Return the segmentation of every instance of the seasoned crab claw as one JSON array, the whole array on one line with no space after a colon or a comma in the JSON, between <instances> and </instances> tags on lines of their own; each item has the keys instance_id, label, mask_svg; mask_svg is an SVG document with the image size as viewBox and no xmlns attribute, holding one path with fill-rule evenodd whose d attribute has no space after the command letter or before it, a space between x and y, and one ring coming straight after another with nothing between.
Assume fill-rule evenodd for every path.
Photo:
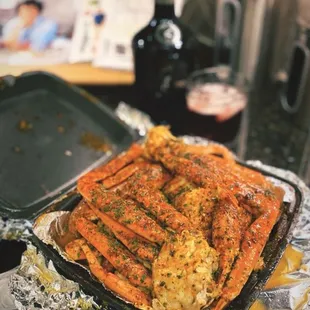
<instances>
[{"instance_id":1,"label":"seasoned crab claw","mask_svg":"<svg viewBox=\"0 0 310 310\"><path fill-rule=\"evenodd\" d=\"M71 212L69 220L68 227L70 232L77 237L78 237L78 233L76 227L76 222L82 217L83 217L92 221L96 220L98 218L97 217L94 212L90 209L85 200L81 200L81 201L73 211Z\"/></svg>"},{"instance_id":2,"label":"seasoned crab claw","mask_svg":"<svg viewBox=\"0 0 310 310\"><path fill-rule=\"evenodd\" d=\"M94 183L83 187L80 192L88 203L96 207L101 212L106 214L113 219L132 230L139 235L152 242L160 244L165 240L166 236L165 230L157 224L154 220L147 216L135 202L129 199L125 199L110 191L106 191L100 184Z\"/></svg>"},{"instance_id":3,"label":"seasoned crab claw","mask_svg":"<svg viewBox=\"0 0 310 310\"><path fill-rule=\"evenodd\" d=\"M150 276L146 268L136 260L136 258L127 250L115 239L103 232L104 233L99 232L96 225L89 221L83 218L77 223L77 228L80 234L103 255L121 274L129 280L132 284L151 289L152 285L152 281Z\"/></svg>"},{"instance_id":4,"label":"seasoned crab claw","mask_svg":"<svg viewBox=\"0 0 310 310\"><path fill-rule=\"evenodd\" d=\"M65 246L65 250L68 255L72 260L76 261L81 260L85 260L86 258L84 253L81 248L81 242L84 242L85 240L81 238L79 239L77 239L70 242ZM98 257L101 255L97 250L93 250L93 254L97 257Z\"/></svg>"},{"instance_id":5,"label":"seasoned crab claw","mask_svg":"<svg viewBox=\"0 0 310 310\"><path fill-rule=\"evenodd\" d=\"M220 310L225 308L229 303L231 301L239 295L242 289L256 265L259 259L271 231L277 220L280 210L280 203L275 200L263 203L262 205L261 214L250 226L245 233L241 246L239 255L236 260L234 266L224 287L222 295L218 302L214 305L213 309Z\"/></svg>"},{"instance_id":6,"label":"seasoned crab claw","mask_svg":"<svg viewBox=\"0 0 310 310\"><path fill-rule=\"evenodd\" d=\"M214 211L212 227L212 243L214 247L218 252L220 256L220 270L217 283L221 289L226 279L232 268L235 258L238 256L239 252L241 237L241 229L239 219L239 215L240 215L238 203L235 197L225 192L219 194L219 200Z\"/></svg>"},{"instance_id":7,"label":"seasoned crab claw","mask_svg":"<svg viewBox=\"0 0 310 310\"><path fill-rule=\"evenodd\" d=\"M189 228L189 223L188 219L176 210L172 205L168 203L164 195L159 189L163 187L166 182L170 180L170 174L160 165L150 165L150 166L139 171L130 177L119 192L124 196L128 196L143 205L143 207L161 223L164 225L169 227L176 231L181 231Z\"/></svg>"},{"instance_id":8,"label":"seasoned crab claw","mask_svg":"<svg viewBox=\"0 0 310 310\"><path fill-rule=\"evenodd\" d=\"M155 258L158 252L157 247L153 244L152 244L142 237L138 235L129 229L125 226L114 220L107 215L100 211L95 207L90 204L90 207L102 222L102 223L108 227L118 240L122 242L133 254L137 255L140 259L145 260L152 262Z\"/></svg>"},{"instance_id":9,"label":"seasoned crab claw","mask_svg":"<svg viewBox=\"0 0 310 310\"><path fill-rule=\"evenodd\" d=\"M119 171L114 175L102 181L103 186L107 189L111 188L123 182L136 172L146 167L150 166L150 163L148 163L144 161L140 162L136 162L129 165L125 167Z\"/></svg>"},{"instance_id":10,"label":"seasoned crab claw","mask_svg":"<svg viewBox=\"0 0 310 310\"><path fill-rule=\"evenodd\" d=\"M88 262L90 270L95 276L100 281L109 289L110 289L121 297L131 302L138 308L145 308L145 306L149 306L151 302L150 296L138 288L130 284L129 282L110 272L100 264L94 252L90 248L85 241L79 239L79 244L82 251L84 255Z\"/></svg>"},{"instance_id":11,"label":"seasoned crab claw","mask_svg":"<svg viewBox=\"0 0 310 310\"><path fill-rule=\"evenodd\" d=\"M165 198L162 193L158 190L152 188L146 184L142 184L138 182L134 182L128 191L128 194L139 202L142 203L145 208L146 209L157 218L160 222L176 231L180 232L185 229L190 229L190 224L189 220L174 208L173 206L166 202Z\"/></svg>"},{"instance_id":12,"label":"seasoned crab claw","mask_svg":"<svg viewBox=\"0 0 310 310\"><path fill-rule=\"evenodd\" d=\"M156 160L160 161L160 158L164 153L169 152L173 154L181 156L187 154L187 153L192 154L204 155L209 154L215 154L222 155L223 158L229 162L234 163L235 159L234 155L228 149L221 145L217 144L211 143L205 146L197 145L187 145L181 140L172 135L167 126L156 126L149 130L145 144L145 149L144 154L149 158L153 158Z\"/></svg>"},{"instance_id":13,"label":"seasoned crab claw","mask_svg":"<svg viewBox=\"0 0 310 310\"><path fill-rule=\"evenodd\" d=\"M78 190L87 184L97 182L105 179L113 175L121 169L139 157L144 152L141 146L137 144L133 144L127 152L121 154L112 160L108 163L97 168L89 172L80 178L77 183Z\"/></svg>"}]
</instances>

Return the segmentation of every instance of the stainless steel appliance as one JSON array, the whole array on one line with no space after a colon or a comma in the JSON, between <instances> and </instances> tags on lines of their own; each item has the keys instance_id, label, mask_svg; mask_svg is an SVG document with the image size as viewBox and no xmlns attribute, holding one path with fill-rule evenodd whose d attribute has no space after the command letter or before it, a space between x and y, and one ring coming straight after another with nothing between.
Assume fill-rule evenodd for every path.
<instances>
[{"instance_id":1,"label":"stainless steel appliance","mask_svg":"<svg viewBox=\"0 0 310 310\"><path fill-rule=\"evenodd\" d=\"M252 84L253 88L259 89L263 88L267 85L276 81L285 67L289 58L291 47L293 43L298 11L298 2L294 0L242 0L242 12L241 31L239 45L240 47L238 55L238 71L242 72Z\"/></svg>"},{"instance_id":2,"label":"stainless steel appliance","mask_svg":"<svg viewBox=\"0 0 310 310\"><path fill-rule=\"evenodd\" d=\"M286 77L284 85L280 94L280 98L283 109L289 113L292 114L296 125L303 129L307 130L310 126L310 14L307 16L308 20L302 19L300 13L297 24L294 41L291 48L290 58L287 65L283 70L284 74L282 75ZM300 6L300 11L306 10L306 12L310 12L310 2L304 7Z\"/></svg>"},{"instance_id":3,"label":"stainless steel appliance","mask_svg":"<svg viewBox=\"0 0 310 310\"><path fill-rule=\"evenodd\" d=\"M231 63L236 66L235 70L242 73L251 84L253 88L258 90L275 85L279 86L279 100L284 110L293 115L296 125L305 130L310 127L310 0L217 0L217 11L223 11L227 5L234 4L235 10L234 20L231 21L232 36L236 48L231 51L235 60ZM218 13L217 24L222 24L224 13ZM239 37L234 34L236 27L240 27ZM221 27L216 27L216 39L219 35ZM241 13L236 9L240 7Z\"/></svg>"},{"instance_id":4,"label":"stainless steel appliance","mask_svg":"<svg viewBox=\"0 0 310 310\"><path fill-rule=\"evenodd\" d=\"M181 19L190 26L191 26L201 42L206 45L213 46L214 50L214 65L223 64L223 54L229 54L228 62L226 58L226 64L231 64L236 71L243 73L255 88L267 79L274 81L278 71L282 71L289 58L290 50L294 40L294 31L298 14L298 1L310 1L308 0L264 0L188 0L185 4Z\"/></svg>"}]
</instances>

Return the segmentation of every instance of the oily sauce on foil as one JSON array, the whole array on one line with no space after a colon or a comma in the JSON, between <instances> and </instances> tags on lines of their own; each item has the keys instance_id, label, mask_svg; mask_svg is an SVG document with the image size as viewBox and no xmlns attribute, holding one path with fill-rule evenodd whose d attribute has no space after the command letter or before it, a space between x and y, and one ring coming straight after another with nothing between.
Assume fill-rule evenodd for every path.
<instances>
[{"instance_id":1,"label":"oily sauce on foil","mask_svg":"<svg viewBox=\"0 0 310 310\"><path fill-rule=\"evenodd\" d=\"M304 254L296 249L291 245L289 245L286 250L277 267L275 271L265 286L265 290L272 289L279 287L296 283L300 281L289 276L289 274L300 269L302 266L302 262ZM249 310L267 310L268 308L264 305L262 301L258 299Z\"/></svg>"},{"instance_id":2,"label":"oily sauce on foil","mask_svg":"<svg viewBox=\"0 0 310 310\"><path fill-rule=\"evenodd\" d=\"M265 287L266 290L286 285L293 284L299 281L289 276L289 274L295 271L299 270L302 265L303 253L296 250L293 246L289 245L286 250L275 271L267 283Z\"/></svg>"}]
</instances>

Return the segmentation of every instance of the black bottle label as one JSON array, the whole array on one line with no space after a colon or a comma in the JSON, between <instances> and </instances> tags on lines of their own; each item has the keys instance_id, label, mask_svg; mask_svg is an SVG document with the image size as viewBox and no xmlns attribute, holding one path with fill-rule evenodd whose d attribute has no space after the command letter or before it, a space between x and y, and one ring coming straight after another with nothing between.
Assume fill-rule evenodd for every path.
<instances>
[{"instance_id":1,"label":"black bottle label","mask_svg":"<svg viewBox=\"0 0 310 310\"><path fill-rule=\"evenodd\" d=\"M182 44L182 35L179 27L172 23L168 20L162 20L156 29L155 33L155 37L157 41L161 44L165 46L181 46Z\"/></svg>"}]
</instances>

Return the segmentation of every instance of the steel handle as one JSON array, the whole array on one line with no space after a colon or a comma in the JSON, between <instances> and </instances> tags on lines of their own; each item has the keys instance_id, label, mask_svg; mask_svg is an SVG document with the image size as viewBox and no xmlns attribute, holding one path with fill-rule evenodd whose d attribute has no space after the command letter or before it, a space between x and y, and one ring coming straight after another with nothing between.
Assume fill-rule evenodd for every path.
<instances>
[{"instance_id":1,"label":"steel handle","mask_svg":"<svg viewBox=\"0 0 310 310\"><path fill-rule=\"evenodd\" d=\"M241 19L242 10L240 2L237 0L218 0L218 6L216 19L215 42L215 50L214 61L215 65L219 65L219 55L220 49L221 31L224 27L224 16L225 8L229 6L233 9L234 17L233 22L231 22L233 30L232 31L232 47L230 54L230 65L233 70L236 66L236 55L238 48L237 41L240 29Z\"/></svg>"},{"instance_id":2,"label":"steel handle","mask_svg":"<svg viewBox=\"0 0 310 310\"><path fill-rule=\"evenodd\" d=\"M290 105L288 102L287 93L288 85L294 66L293 59L291 60L290 71L289 73L288 71L288 81L280 94L280 101L282 106L285 111L291 114L293 114L297 112L302 102L303 97L305 89L305 86L309 70L310 60L310 52L307 46L306 46L301 42L296 42L294 45L292 54L293 56L295 52L298 48L304 55L305 59L303 68L301 72L301 75L300 84L298 88L297 93L295 97L296 99L293 105Z\"/></svg>"}]
</instances>

